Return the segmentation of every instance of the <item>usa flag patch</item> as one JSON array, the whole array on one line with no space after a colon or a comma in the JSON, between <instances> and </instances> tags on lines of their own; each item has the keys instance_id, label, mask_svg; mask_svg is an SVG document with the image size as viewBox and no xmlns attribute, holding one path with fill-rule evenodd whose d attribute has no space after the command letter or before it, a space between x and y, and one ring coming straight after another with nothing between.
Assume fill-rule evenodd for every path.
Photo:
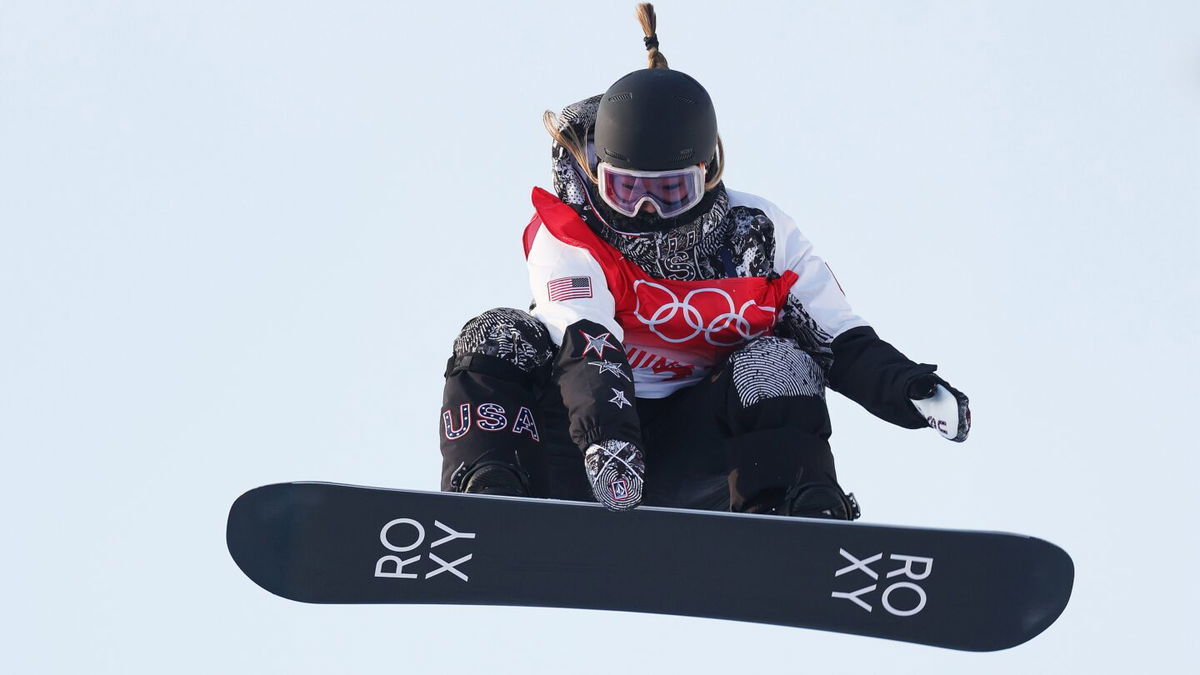
<instances>
[{"instance_id":1,"label":"usa flag patch","mask_svg":"<svg viewBox=\"0 0 1200 675\"><path fill-rule=\"evenodd\" d=\"M550 301L560 301L572 299L593 297L591 278L587 276L557 278L548 282L547 286Z\"/></svg>"}]
</instances>

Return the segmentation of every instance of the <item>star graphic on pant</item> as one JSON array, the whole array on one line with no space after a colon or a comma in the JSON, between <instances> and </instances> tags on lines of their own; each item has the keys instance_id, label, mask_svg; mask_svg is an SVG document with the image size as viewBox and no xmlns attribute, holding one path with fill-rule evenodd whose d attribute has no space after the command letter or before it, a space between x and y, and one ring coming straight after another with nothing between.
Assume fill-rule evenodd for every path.
<instances>
[{"instance_id":1,"label":"star graphic on pant","mask_svg":"<svg viewBox=\"0 0 1200 675\"><path fill-rule=\"evenodd\" d=\"M589 351L595 351L602 359L604 356L604 350L608 348L616 348L608 340L610 333L603 333L594 337L580 329L580 334L586 339L587 344L580 357L586 356Z\"/></svg>"},{"instance_id":2,"label":"star graphic on pant","mask_svg":"<svg viewBox=\"0 0 1200 675\"><path fill-rule=\"evenodd\" d=\"M621 364L614 362L610 362L605 360L595 362L591 362L588 364L598 367L601 374L606 373L611 373L627 380L630 380L629 376L625 374L621 368Z\"/></svg>"},{"instance_id":3,"label":"star graphic on pant","mask_svg":"<svg viewBox=\"0 0 1200 675\"><path fill-rule=\"evenodd\" d=\"M622 390L615 388L611 388L615 395L609 402L614 403L619 409L623 409L624 406L632 406Z\"/></svg>"}]
</instances>

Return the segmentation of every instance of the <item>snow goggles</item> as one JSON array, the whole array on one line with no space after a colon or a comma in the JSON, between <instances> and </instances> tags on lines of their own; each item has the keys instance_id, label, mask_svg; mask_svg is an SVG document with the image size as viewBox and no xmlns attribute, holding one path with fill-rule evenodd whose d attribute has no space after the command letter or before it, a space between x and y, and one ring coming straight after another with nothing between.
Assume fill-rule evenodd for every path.
<instances>
[{"instance_id":1,"label":"snow goggles","mask_svg":"<svg viewBox=\"0 0 1200 675\"><path fill-rule=\"evenodd\" d=\"M661 218L671 218L687 211L702 200L705 192L705 176L703 167L695 165L680 169L657 171L641 171L619 168L605 162L600 162L597 167L599 175L599 191L603 200L616 211L628 217L635 217L645 203L651 204Z\"/></svg>"}]
</instances>

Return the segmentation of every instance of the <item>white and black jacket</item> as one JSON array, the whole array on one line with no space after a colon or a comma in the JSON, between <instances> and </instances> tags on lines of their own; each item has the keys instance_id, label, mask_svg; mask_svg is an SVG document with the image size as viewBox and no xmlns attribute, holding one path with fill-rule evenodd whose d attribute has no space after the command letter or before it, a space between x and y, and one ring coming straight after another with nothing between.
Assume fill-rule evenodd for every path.
<instances>
[{"instance_id":1,"label":"white and black jacket","mask_svg":"<svg viewBox=\"0 0 1200 675\"><path fill-rule=\"evenodd\" d=\"M635 397L660 398L709 376L734 350L757 336L774 335L792 339L823 367L829 387L851 398L882 419L910 429L927 425L908 398L907 384L917 375L933 371L936 366L914 363L885 341L852 310L832 272L791 218L766 199L717 186L692 210L649 231L645 221L616 214L600 201L567 151L554 146L555 195L536 188L533 195L535 211L524 238L535 317L543 323L560 349L555 373L571 416L572 439L581 446L604 439L638 441L636 409L621 402ZM591 128L598 96L569 106L559 118L583 137Z\"/></svg>"}]
</instances>

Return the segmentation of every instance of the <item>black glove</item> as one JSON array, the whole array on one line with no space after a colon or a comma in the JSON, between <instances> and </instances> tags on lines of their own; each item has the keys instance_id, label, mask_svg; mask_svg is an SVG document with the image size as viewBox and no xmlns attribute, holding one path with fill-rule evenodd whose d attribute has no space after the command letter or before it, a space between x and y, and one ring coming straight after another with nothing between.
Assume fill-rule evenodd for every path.
<instances>
[{"instance_id":1,"label":"black glove","mask_svg":"<svg viewBox=\"0 0 1200 675\"><path fill-rule=\"evenodd\" d=\"M924 373L913 378L907 385L907 395L921 415L926 418L930 426L937 430L945 438L957 442L965 441L970 430L971 420L968 397L934 373Z\"/></svg>"}]
</instances>

